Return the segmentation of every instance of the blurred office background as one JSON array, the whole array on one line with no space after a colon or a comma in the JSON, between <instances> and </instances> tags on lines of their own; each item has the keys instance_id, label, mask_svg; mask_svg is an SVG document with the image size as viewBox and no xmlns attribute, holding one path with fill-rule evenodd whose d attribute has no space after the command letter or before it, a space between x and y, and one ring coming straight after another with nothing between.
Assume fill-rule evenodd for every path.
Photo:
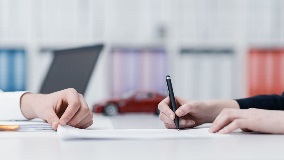
<instances>
[{"instance_id":1,"label":"blurred office background","mask_svg":"<svg viewBox=\"0 0 284 160\"><path fill-rule=\"evenodd\" d=\"M165 93L165 74L171 74L176 95L192 99L236 98L260 94L281 93L284 89L284 1L280 0L0 0L0 89L5 91L24 90L38 92L52 60L52 50L78 47L101 43L106 45L95 68L87 88L86 98L89 105L106 98L117 97L126 92L133 90L152 90Z\"/></svg>"}]
</instances>

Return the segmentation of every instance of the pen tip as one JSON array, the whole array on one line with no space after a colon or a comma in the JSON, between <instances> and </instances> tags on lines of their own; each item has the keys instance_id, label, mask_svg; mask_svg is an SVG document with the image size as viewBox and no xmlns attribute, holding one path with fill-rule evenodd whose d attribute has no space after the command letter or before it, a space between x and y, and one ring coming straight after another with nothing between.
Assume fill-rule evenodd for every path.
<instances>
[{"instance_id":1,"label":"pen tip","mask_svg":"<svg viewBox=\"0 0 284 160\"><path fill-rule=\"evenodd\" d=\"M167 74L166 79L170 79L170 76L168 75Z\"/></svg>"}]
</instances>

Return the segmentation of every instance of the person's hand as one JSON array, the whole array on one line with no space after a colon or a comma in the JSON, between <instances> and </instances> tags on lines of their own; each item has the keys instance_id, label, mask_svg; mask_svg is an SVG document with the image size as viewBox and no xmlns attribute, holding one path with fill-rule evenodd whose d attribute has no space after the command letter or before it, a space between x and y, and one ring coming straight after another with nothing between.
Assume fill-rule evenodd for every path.
<instances>
[{"instance_id":1,"label":"person's hand","mask_svg":"<svg viewBox=\"0 0 284 160\"><path fill-rule=\"evenodd\" d=\"M209 103L205 101L191 101L176 97L177 106L179 106L175 113L172 111L169 106L170 102L169 97L167 97L159 103L158 107L160 111L160 115L159 116L161 121L163 121L166 128L176 128L175 124L174 123L175 114L179 117L179 124L180 128L186 128L193 127L206 123L212 122L222 109L223 108L217 107L219 106L213 107Z\"/></svg>"},{"instance_id":2,"label":"person's hand","mask_svg":"<svg viewBox=\"0 0 284 160\"><path fill-rule=\"evenodd\" d=\"M241 129L244 131L253 131L265 133L283 134L284 132L284 112L282 111L276 111L257 109L251 108L253 109L242 109L244 110L236 109L224 109L218 116L213 123L210 129L209 128L209 132L214 133L221 133L223 134L232 132L237 129Z\"/></svg>"},{"instance_id":3,"label":"person's hand","mask_svg":"<svg viewBox=\"0 0 284 160\"><path fill-rule=\"evenodd\" d=\"M179 117L179 124L180 128L185 128L194 127L214 120L212 120L211 112L207 104L201 101L191 101L176 97L177 106L179 106L175 113L170 109L170 102L169 97L167 97L159 103L158 108L160 110L160 114L159 116L161 121L163 121L166 128L176 128L175 123L174 125L175 114Z\"/></svg>"},{"instance_id":4,"label":"person's hand","mask_svg":"<svg viewBox=\"0 0 284 160\"><path fill-rule=\"evenodd\" d=\"M47 121L51 126L56 131L59 124L63 126L67 124L79 128L87 128L93 124L93 115L82 95L78 93L75 89L69 88L71 89L67 89L49 94L35 94L27 93L22 96L21 101L21 110L23 114L27 119L38 118Z\"/></svg>"}]
</instances>

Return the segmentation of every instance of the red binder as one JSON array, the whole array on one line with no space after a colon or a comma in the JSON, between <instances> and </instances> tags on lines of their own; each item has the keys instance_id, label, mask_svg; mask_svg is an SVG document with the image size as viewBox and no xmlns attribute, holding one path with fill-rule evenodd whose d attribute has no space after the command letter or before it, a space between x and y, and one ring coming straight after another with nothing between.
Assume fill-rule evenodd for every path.
<instances>
[{"instance_id":1,"label":"red binder","mask_svg":"<svg viewBox=\"0 0 284 160\"><path fill-rule=\"evenodd\" d=\"M278 48L252 48L254 49L250 49L248 56L248 95L251 96L262 94L281 94L284 90L284 49Z\"/></svg>"}]
</instances>

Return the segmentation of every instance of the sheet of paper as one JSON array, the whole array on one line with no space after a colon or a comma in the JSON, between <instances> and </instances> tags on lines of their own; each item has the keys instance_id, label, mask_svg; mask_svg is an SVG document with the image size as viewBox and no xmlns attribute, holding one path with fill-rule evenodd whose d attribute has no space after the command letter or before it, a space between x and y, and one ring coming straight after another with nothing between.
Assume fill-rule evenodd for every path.
<instances>
[{"instance_id":1,"label":"sheet of paper","mask_svg":"<svg viewBox=\"0 0 284 160\"><path fill-rule=\"evenodd\" d=\"M113 129L113 125L111 120L110 118L105 116L101 114L94 114L94 120L93 120L94 122L92 126L87 129L90 129Z\"/></svg>"},{"instance_id":2,"label":"sheet of paper","mask_svg":"<svg viewBox=\"0 0 284 160\"><path fill-rule=\"evenodd\" d=\"M54 131L49 124L40 119L33 119L33 120L15 121L0 121L0 125L18 125L19 127L19 129L15 131L20 132L54 132ZM94 122L95 122L91 127L90 125L89 129L102 129L106 130L107 129L113 129L112 123L110 119L106 118L105 116L99 115L95 115L94 118Z\"/></svg>"},{"instance_id":3,"label":"sheet of paper","mask_svg":"<svg viewBox=\"0 0 284 160\"><path fill-rule=\"evenodd\" d=\"M79 129L69 126L59 126L57 133L62 139L175 139L196 138L210 138L225 137L229 135L225 135L208 133L208 128L192 129L185 130L165 129L127 129L99 130L93 130Z\"/></svg>"}]
</instances>

